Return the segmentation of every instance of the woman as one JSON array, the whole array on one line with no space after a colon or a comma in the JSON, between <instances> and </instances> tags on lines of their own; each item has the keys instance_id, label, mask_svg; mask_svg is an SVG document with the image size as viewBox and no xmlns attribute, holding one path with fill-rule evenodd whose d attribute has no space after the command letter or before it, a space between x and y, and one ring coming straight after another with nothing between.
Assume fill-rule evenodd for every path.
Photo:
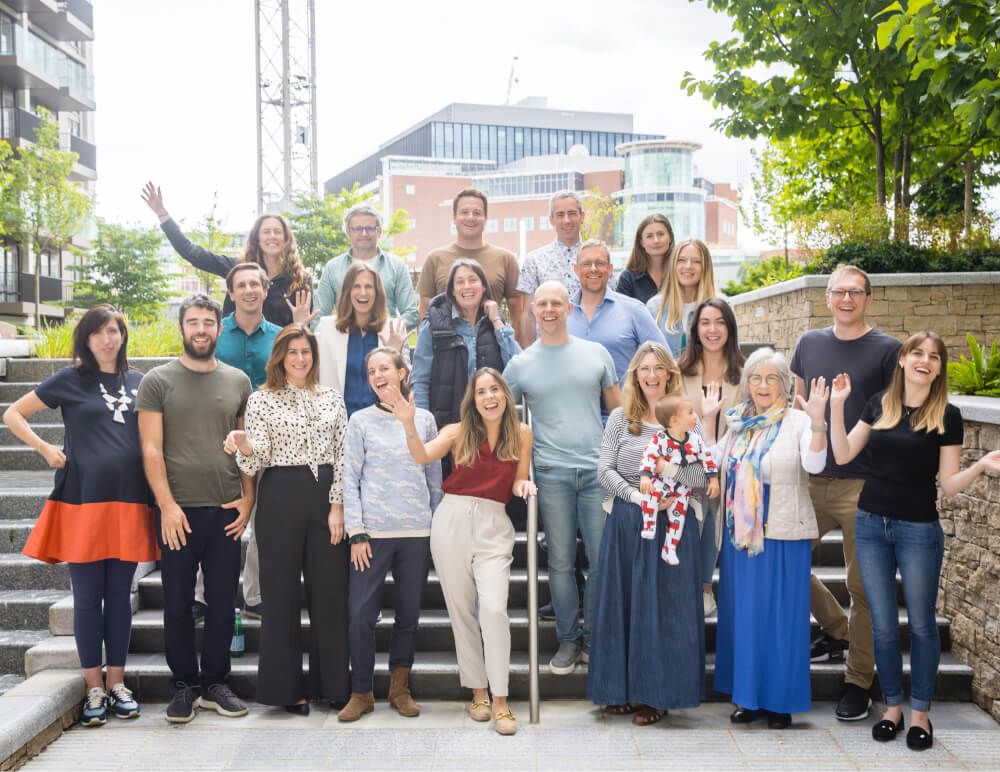
<instances>
[{"instance_id":1,"label":"woman","mask_svg":"<svg viewBox=\"0 0 1000 772\"><path fill-rule=\"evenodd\" d=\"M929 715L940 656L940 641L935 611L943 554L943 534L937 515L935 477L939 477L942 494L953 497L967 488L985 471L1000 472L1000 451L993 451L961 471L963 425L960 410L947 402L947 350L939 335L925 330L908 338L899 352L898 366L888 389L870 399L849 435L844 423L844 404L852 389L849 374L839 374L834 380L831 398L831 444L837 464L848 464L866 446L873 460L871 476L865 480L856 512L855 543L866 597L871 611L876 667L886 706L882 719L871 729L875 741L891 741L904 726L902 707L904 698L896 581L898 568L909 621L911 656L910 726L906 738L908 748L921 751L933 746L933 730Z\"/></svg>"},{"instance_id":2,"label":"woman","mask_svg":"<svg viewBox=\"0 0 1000 772\"><path fill-rule=\"evenodd\" d=\"M630 362L625 378L624 405L611 412L603 436L598 476L603 487L614 497L611 513L604 526L599 557L600 585L596 588L587 691L587 697L611 715L635 714L632 722L640 727L658 722L671 709L698 706L703 692L705 667L704 614L700 600L701 574L697 530L685 529L677 549L679 566L669 566L659 555L665 538L667 517L658 516L656 538L641 539L640 468L643 454L653 434L660 430L654 411L658 399L681 390L681 376L669 352L660 343L648 342L641 345ZM699 465L693 468L705 479Z\"/></svg>"},{"instance_id":3,"label":"woman","mask_svg":"<svg viewBox=\"0 0 1000 772\"><path fill-rule=\"evenodd\" d=\"M311 280L298 254L295 240L289 221L281 215L268 214L258 217L248 233L245 245L239 258L216 254L191 242L166 210L160 189L151 182L147 182L141 194L142 199L159 218L161 228L176 252L197 269L225 278L233 266L241 262L255 262L263 267L271 281L263 306L264 318L281 327L292 324L295 318L311 320L308 312L312 303ZM236 309L227 292L223 307L223 315L228 315Z\"/></svg>"},{"instance_id":4,"label":"woman","mask_svg":"<svg viewBox=\"0 0 1000 772\"><path fill-rule=\"evenodd\" d=\"M412 393L407 399L397 387L387 386L380 392L380 400L403 424L408 449L417 464L428 464L453 454L454 470L442 485L445 495L432 520L430 547L452 625L461 684L474 692L469 710L474 721L488 721L491 715L490 690L493 697L493 716L496 732L512 736L518 727L508 704L510 632L507 604L515 532L504 508L512 496L525 497L536 495L535 485L528 480L532 440L531 429L518 421L511 391L500 373L492 368L479 368L471 378L461 403L459 423L449 424L430 442L422 442L415 420L417 410Z\"/></svg>"},{"instance_id":5,"label":"woman","mask_svg":"<svg viewBox=\"0 0 1000 772\"><path fill-rule=\"evenodd\" d=\"M73 331L73 366L60 370L11 405L4 413L4 421L16 438L37 450L56 473L54 487L22 552L26 555L49 563L68 562L74 601L74 634L87 691L80 722L87 727L105 724L108 711L120 718L138 718L141 709L123 680L132 622L131 585L137 563L158 560L155 525L142 460L134 402L142 374L129 368L127 357L128 330L122 314L109 305L101 304L87 311ZM62 449L41 439L31 428L28 418L44 408L61 408L65 430ZM106 653L107 675L102 680L102 645Z\"/></svg>"},{"instance_id":6,"label":"woman","mask_svg":"<svg viewBox=\"0 0 1000 772\"><path fill-rule=\"evenodd\" d=\"M766 715L770 728L783 729L791 724L791 714L810 710L810 569L812 542L819 535L808 487L809 475L823 471L826 455L826 428L824 413L828 390L823 377L812 381L808 401L797 398L804 411L791 407L792 377L785 358L768 347L755 351L746 362L739 391L744 401L726 412L728 431L718 446L725 513L720 564L715 690L730 695L737 706L730 719L734 723L747 723Z\"/></svg>"},{"instance_id":7,"label":"woman","mask_svg":"<svg viewBox=\"0 0 1000 772\"><path fill-rule=\"evenodd\" d=\"M414 355L410 383L417 406L431 411L439 428L459 421L461 405L467 384L476 370L487 366L501 372L510 359L521 350L514 338L514 330L501 318L499 305L492 299L485 271L476 261L459 258L451 267L444 293L432 299L420 328Z\"/></svg>"},{"instance_id":8,"label":"woman","mask_svg":"<svg viewBox=\"0 0 1000 772\"><path fill-rule=\"evenodd\" d=\"M267 367L267 381L247 402L244 431L230 431L223 446L227 453L235 453L239 469L249 476L262 471L258 489L256 518L262 596L267 599L267 614L262 618L256 701L268 705L285 706L289 713L309 715L309 697L321 698L342 706L349 692L347 622L348 556L343 507L342 454L347 421L343 400L335 390L317 384L318 346L315 336L304 325L289 325L277 335ZM302 673L301 590L303 583L311 628L309 684Z\"/></svg>"},{"instance_id":9,"label":"woman","mask_svg":"<svg viewBox=\"0 0 1000 772\"><path fill-rule=\"evenodd\" d=\"M661 213L654 213L643 219L637 226L633 247L625 268L620 275L616 288L618 292L634 298L645 304L648 300L656 295L663 281L674 244L674 233L668 218Z\"/></svg>"},{"instance_id":10,"label":"woman","mask_svg":"<svg viewBox=\"0 0 1000 772\"><path fill-rule=\"evenodd\" d=\"M319 383L331 387L343 395L349 418L356 411L375 404L376 396L369 383L365 361L368 354L382 344L409 353L405 342L406 328L402 319L393 320L388 317L386 296L379 273L369 265L355 261L346 272L343 285L346 290L339 294L335 317L331 315L321 318L315 330L320 348Z\"/></svg>"},{"instance_id":11,"label":"woman","mask_svg":"<svg viewBox=\"0 0 1000 772\"><path fill-rule=\"evenodd\" d=\"M702 420L706 437L713 444L720 436L721 415L735 405L745 357L739 350L737 324L734 313L728 304L719 298L709 298L700 303L692 316L689 332L690 343L677 361L683 380L683 388ZM709 502L700 525L703 590L705 613L709 617L718 610L712 591L713 575L718 556L716 544L717 499Z\"/></svg>"},{"instance_id":12,"label":"woman","mask_svg":"<svg viewBox=\"0 0 1000 772\"><path fill-rule=\"evenodd\" d=\"M389 650L390 683L388 701L402 716L413 717L421 712L409 692L409 673L413 662L421 602L430 565L431 514L442 498L440 462L417 464L409 454L403 427L386 408L378 402L351 415L348 425L344 457L344 486L345 517L353 570L349 571L349 629L352 682L351 700L338 715L340 721L354 721L374 709L373 680L375 657L375 627L380 610L385 578L391 568L395 585L394 625ZM397 349L377 348L366 357L369 384L374 393L383 394L389 389L398 390L405 399L409 397L407 364ZM438 435L431 413L418 408L414 420L421 442L428 443Z\"/></svg>"},{"instance_id":13,"label":"woman","mask_svg":"<svg viewBox=\"0 0 1000 772\"><path fill-rule=\"evenodd\" d=\"M687 335L694 310L701 301L718 295L715 285L711 254L706 244L698 239L687 239L676 246L659 294L647 300L647 307L663 330L669 347L674 355L680 357L687 345Z\"/></svg>"}]
</instances>

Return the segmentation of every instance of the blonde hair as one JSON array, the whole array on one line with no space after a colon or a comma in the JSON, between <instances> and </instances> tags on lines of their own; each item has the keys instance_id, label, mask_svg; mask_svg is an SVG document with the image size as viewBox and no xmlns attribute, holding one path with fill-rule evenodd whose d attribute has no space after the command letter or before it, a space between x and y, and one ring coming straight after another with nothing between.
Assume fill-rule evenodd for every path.
<instances>
[{"instance_id":1,"label":"blonde hair","mask_svg":"<svg viewBox=\"0 0 1000 772\"><path fill-rule=\"evenodd\" d=\"M681 391L683 381L679 368L668 350L660 343L649 341L639 346L629 364L624 380L623 413L628 425L629 433L639 436L642 432L643 420L650 407L639 383L638 368L641 361L649 354L653 354L661 364L667 368L666 395Z\"/></svg>"},{"instance_id":2,"label":"blonde hair","mask_svg":"<svg viewBox=\"0 0 1000 772\"><path fill-rule=\"evenodd\" d=\"M455 466L471 466L479 459L479 448L487 438L485 422L476 407L475 396L477 383L482 377L489 376L493 378L502 390L506 403L500 423L500 435L493 453L499 461L518 461L521 452L520 431L513 395L507 383L500 372L491 367L483 367L476 371L468 384L460 406L459 432L452 450Z\"/></svg>"},{"instance_id":3,"label":"blonde hair","mask_svg":"<svg viewBox=\"0 0 1000 772\"><path fill-rule=\"evenodd\" d=\"M675 267L681 251L688 246L694 246L699 252L703 262L702 272L695 302L699 302L717 296L711 255L708 246L700 239L690 238L677 244L672 253L665 274L660 296L660 303L656 318L657 324L666 329L675 329L682 320L684 302Z\"/></svg>"},{"instance_id":4,"label":"blonde hair","mask_svg":"<svg viewBox=\"0 0 1000 772\"><path fill-rule=\"evenodd\" d=\"M936 432L943 435L945 428L944 418L948 400L947 377L947 349L940 336L931 331L922 331L912 335L903 343L897 359L902 359L926 340L933 340L940 358L941 368L939 374L932 383L927 399L908 417L913 431ZM901 364L895 370L891 384L882 397L882 414L872 427L873 430L888 430L896 427L904 416L905 378L904 369Z\"/></svg>"}]
</instances>

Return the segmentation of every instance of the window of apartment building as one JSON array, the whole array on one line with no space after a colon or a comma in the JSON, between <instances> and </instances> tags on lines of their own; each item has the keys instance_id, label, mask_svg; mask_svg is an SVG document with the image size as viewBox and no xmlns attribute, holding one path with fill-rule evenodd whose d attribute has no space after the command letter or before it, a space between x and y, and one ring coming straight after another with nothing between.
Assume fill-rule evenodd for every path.
<instances>
[{"instance_id":1,"label":"window of apartment building","mask_svg":"<svg viewBox=\"0 0 1000 772\"><path fill-rule=\"evenodd\" d=\"M552 230L551 221L546 217L538 217L538 230Z\"/></svg>"},{"instance_id":2,"label":"window of apartment building","mask_svg":"<svg viewBox=\"0 0 1000 772\"><path fill-rule=\"evenodd\" d=\"M486 223L485 232L488 233L498 233L498 219L488 219Z\"/></svg>"},{"instance_id":3,"label":"window of apartment building","mask_svg":"<svg viewBox=\"0 0 1000 772\"><path fill-rule=\"evenodd\" d=\"M417 226L416 220L412 218L407 220L407 230L411 231L415 230Z\"/></svg>"},{"instance_id":4,"label":"window of apartment building","mask_svg":"<svg viewBox=\"0 0 1000 772\"><path fill-rule=\"evenodd\" d=\"M722 225L723 233L730 236L735 235L735 224L729 221L724 221Z\"/></svg>"},{"instance_id":5,"label":"window of apartment building","mask_svg":"<svg viewBox=\"0 0 1000 772\"><path fill-rule=\"evenodd\" d=\"M516 217L510 217L508 218L504 218L504 232L517 232L518 221Z\"/></svg>"},{"instance_id":6,"label":"window of apartment building","mask_svg":"<svg viewBox=\"0 0 1000 772\"><path fill-rule=\"evenodd\" d=\"M16 134L15 119L15 101L13 88L0 83L0 137L5 138L12 137Z\"/></svg>"},{"instance_id":7,"label":"window of apartment building","mask_svg":"<svg viewBox=\"0 0 1000 772\"><path fill-rule=\"evenodd\" d=\"M415 195L415 185L411 184L407 184L405 187L405 193L408 195Z\"/></svg>"},{"instance_id":8,"label":"window of apartment building","mask_svg":"<svg viewBox=\"0 0 1000 772\"><path fill-rule=\"evenodd\" d=\"M450 234L453 236L457 236L457 229L454 223L450 223Z\"/></svg>"},{"instance_id":9,"label":"window of apartment building","mask_svg":"<svg viewBox=\"0 0 1000 772\"><path fill-rule=\"evenodd\" d=\"M54 278L61 278L61 254L59 250L46 249L40 253L41 275Z\"/></svg>"},{"instance_id":10,"label":"window of apartment building","mask_svg":"<svg viewBox=\"0 0 1000 772\"><path fill-rule=\"evenodd\" d=\"M534 217L524 217L520 219L522 228L526 231L534 231Z\"/></svg>"}]
</instances>

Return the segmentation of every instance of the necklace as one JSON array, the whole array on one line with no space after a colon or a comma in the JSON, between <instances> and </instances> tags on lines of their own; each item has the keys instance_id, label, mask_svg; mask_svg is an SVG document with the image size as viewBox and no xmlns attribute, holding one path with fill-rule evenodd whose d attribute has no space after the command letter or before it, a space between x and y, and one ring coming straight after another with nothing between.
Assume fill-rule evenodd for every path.
<instances>
[{"instance_id":1,"label":"necklace","mask_svg":"<svg viewBox=\"0 0 1000 772\"><path fill-rule=\"evenodd\" d=\"M127 393L124 382L120 386L118 396L114 396L108 393L103 384L99 382L100 391L107 407L113 414L113 421L124 425L125 421L124 414L133 400Z\"/></svg>"}]
</instances>

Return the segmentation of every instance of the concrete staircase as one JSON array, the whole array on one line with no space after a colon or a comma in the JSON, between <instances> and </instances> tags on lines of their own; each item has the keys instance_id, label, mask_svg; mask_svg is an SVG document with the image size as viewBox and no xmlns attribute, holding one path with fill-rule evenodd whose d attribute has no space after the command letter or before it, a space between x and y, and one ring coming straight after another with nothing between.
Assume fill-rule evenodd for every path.
<instances>
[{"instance_id":1,"label":"concrete staircase","mask_svg":"<svg viewBox=\"0 0 1000 772\"><path fill-rule=\"evenodd\" d=\"M51 486L51 472L39 471L38 455L10 446L14 441L6 434L0 434L0 550L0 627L0 660L6 673L20 674L22 659L28 675L45 669L79 667L72 635L72 600L60 599L69 587L65 566L45 566L17 554ZM163 653L163 592L159 570L139 578L127 681L142 701L168 699L173 692ZM467 696L459 686L452 635L437 576L432 572L424 598L416 661L412 674L414 691L419 699L458 699ZM512 645L511 695L518 700L528 697L528 633L525 519L523 506L511 513L518 531L510 594ZM587 668L581 665L573 675L555 676L548 671L547 661L557 647L553 622L540 622L540 688L542 699L585 697ZM944 652L936 690L938 700L970 700L972 671L950 654L950 626L946 619L938 618ZM816 571L845 606L848 598L839 531L827 535L814 553ZM255 691L260 622L245 620L247 655L233 660L232 686L239 694L252 699ZM65 362L47 363L8 360L7 382L0 382L0 392L8 402ZM386 653L393 620L392 603L394 584L390 576L384 595L385 608L377 630L376 694L384 697L388 686ZM812 665L813 700L834 700L839 697L844 669L842 661ZM708 654L706 685L709 698L722 699L709 690L714 666L715 618L706 619ZM54 438L61 430L59 414L42 410L32 421ZM540 603L548 599L545 552L539 552ZM905 609L901 609L903 644L908 650ZM134 364L144 370L162 360L136 360ZM303 609L302 616L308 634L308 615ZM903 664L908 679L908 651Z\"/></svg>"}]
</instances>

